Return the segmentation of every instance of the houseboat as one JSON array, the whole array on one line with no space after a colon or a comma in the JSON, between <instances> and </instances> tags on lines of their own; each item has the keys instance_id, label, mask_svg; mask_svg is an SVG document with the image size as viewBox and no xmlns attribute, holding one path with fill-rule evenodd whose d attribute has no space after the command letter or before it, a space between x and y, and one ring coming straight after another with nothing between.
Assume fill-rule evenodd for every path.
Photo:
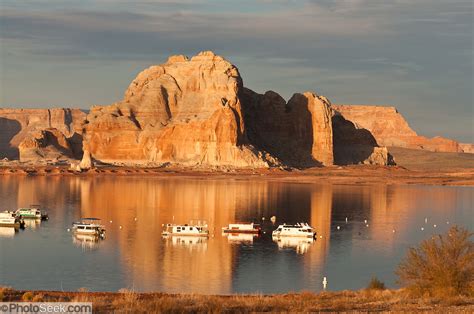
<instances>
[{"instance_id":1,"label":"houseboat","mask_svg":"<svg viewBox=\"0 0 474 314\"><path fill-rule=\"evenodd\" d=\"M23 228L25 224L24 220L17 216L14 212L10 211L3 211L5 212L0 212L0 226L5 227Z\"/></svg>"},{"instance_id":2,"label":"houseboat","mask_svg":"<svg viewBox=\"0 0 474 314\"><path fill-rule=\"evenodd\" d=\"M260 225L252 223L236 223L234 224L230 224L226 227L222 228L223 233L227 233L236 234L240 233L253 234L259 234L261 231Z\"/></svg>"},{"instance_id":3,"label":"houseboat","mask_svg":"<svg viewBox=\"0 0 474 314\"><path fill-rule=\"evenodd\" d=\"M72 230L74 234L81 235L97 236L98 237L104 238L105 236L106 231L104 226L100 223L100 219L96 218L83 218L78 222L74 222L73 225Z\"/></svg>"},{"instance_id":4,"label":"houseboat","mask_svg":"<svg viewBox=\"0 0 474 314\"><path fill-rule=\"evenodd\" d=\"M286 224L279 225L277 229L272 232L272 237L278 238L283 237L298 237L311 238L311 239L316 237L316 233L315 229L308 224L306 223L298 223L294 225Z\"/></svg>"},{"instance_id":5,"label":"houseboat","mask_svg":"<svg viewBox=\"0 0 474 314\"><path fill-rule=\"evenodd\" d=\"M24 208L20 208L16 211L16 215L24 219L30 219L47 220L48 218L48 214L40 209L40 205L30 205L30 207Z\"/></svg>"},{"instance_id":6,"label":"houseboat","mask_svg":"<svg viewBox=\"0 0 474 314\"><path fill-rule=\"evenodd\" d=\"M200 224L196 225L188 224L181 225L177 224L166 224L163 232L162 233L163 236L190 236L207 237L209 236L209 232L207 224Z\"/></svg>"}]
</instances>

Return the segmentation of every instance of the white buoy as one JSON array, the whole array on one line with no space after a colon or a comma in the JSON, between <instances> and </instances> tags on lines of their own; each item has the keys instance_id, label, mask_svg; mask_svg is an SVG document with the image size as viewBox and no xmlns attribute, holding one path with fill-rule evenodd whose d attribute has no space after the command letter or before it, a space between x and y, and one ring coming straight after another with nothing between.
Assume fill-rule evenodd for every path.
<instances>
[{"instance_id":1,"label":"white buoy","mask_svg":"<svg viewBox=\"0 0 474 314\"><path fill-rule=\"evenodd\" d=\"M340 226L337 226L337 230L340 230Z\"/></svg>"},{"instance_id":2,"label":"white buoy","mask_svg":"<svg viewBox=\"0 0 474 314\"><path fill-rule=\"evenodd\" d=\"M322 282L324 290L326 290L326 289L328 282L326 277L323 277L323 281Z\"/></svg>"}]
</instances>

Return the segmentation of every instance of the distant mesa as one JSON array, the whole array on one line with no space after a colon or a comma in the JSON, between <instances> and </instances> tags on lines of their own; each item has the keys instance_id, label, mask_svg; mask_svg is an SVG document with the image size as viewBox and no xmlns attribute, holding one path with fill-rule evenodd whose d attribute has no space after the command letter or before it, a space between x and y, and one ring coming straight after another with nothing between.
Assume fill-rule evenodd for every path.
<instances>
[{"instance_id":1,"label":"distant mesa","mask_svg":"<svg viewBox=\"0 0 474 314\"><path fill-rule=\"evenodd\" d=\"M277 166L305 167L359 164L390 165L394 163L386 146L395 146L435 151L474 152L474 146L442 138L429 139L418 135L410 128L404 118L392 107L334 105L325 97L312 92L296 93L287 101L271 90L261 95L245 87L237 68L222 57L206 50L191 58L181 55L169 57L166 63L150 67L138 74L125 92L123 100L107 106L93 106L88 113L75 109L0 109L0 158L18 159L26 161L56 160L61 159L80 160L84 152L83 168L90 168L92 160L113 164L140 165L173 164L197 167L262 168Z\"/></svg>"}]
</instances>

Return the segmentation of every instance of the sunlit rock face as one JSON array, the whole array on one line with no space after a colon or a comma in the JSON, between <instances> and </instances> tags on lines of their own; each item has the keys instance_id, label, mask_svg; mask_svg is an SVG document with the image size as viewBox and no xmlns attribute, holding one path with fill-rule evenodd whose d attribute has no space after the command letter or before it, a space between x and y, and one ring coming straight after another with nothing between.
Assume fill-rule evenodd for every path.
<instances>
[{"instance_id":1,"label":"sunlit rock face","mask_svg":"<svg viewBox=\"0 0 474 314\"><path fill-rule=\"evenodd\" d=\"M85 120L86 113L78 109L59 108L49 109L24 109L0 108L0 157L5 157L11 159L18 159L22 157L21 152L25 152L24 158L36 160L52 157L71 157L80 158L82 154L82 124ZM35 150L28 150L32 148Z\"/></svg>"},{"instance_id":2,"label":"sunlit rock face","mask_svg":"<svg viewBox=\"0 0 474 314\"><path fill-rule=\"evenodd\" d=\"M106 162L129 162L133 163L166 162L188 165L247 167L268 167L268 164L248 142L246 138L240 98L242 87L242 80L236 67L221 57L209 52L203 52L189 59L184 56L171 56L165 64L151 67L141 72L129 86L122 101L108 106L96 106L92 108L85 125L85 135L84 149L88 150L95 159Z\"/></svg>"},{"instance_id":3,"label":"sunlit rock face","mask_svg":"<svg viewBox=\"0 0 474 314\"><path fill-rule=\"evenodd\" d=\"M329 102L325 97L309 92L302 94L294 94L287 103L279 94L268 90L263 96L245 88L244 99L244 117L249 139L257 147L268 152L286 164L294 166L310 166L333 165L333 157L332 111Z\"/></svg>"},{"instance_id":4,"label":"sunlit rock face","mask_svg":"<svg viewBox=\"0 0 474 314\"><path fill-rule=\"evenodd\" d=\"M462 146L457 142L453 140L441 137L427 138L423 136L419 136L408 124L404 117L394 107L378 106L356 105L336 105L332 107L346 119L354 123L358 128L362 128L368 130L376 140L379 145L386 146L391 146L425 150L437 152L470 152L469 146Z\"/></svg>"}]
</instances>

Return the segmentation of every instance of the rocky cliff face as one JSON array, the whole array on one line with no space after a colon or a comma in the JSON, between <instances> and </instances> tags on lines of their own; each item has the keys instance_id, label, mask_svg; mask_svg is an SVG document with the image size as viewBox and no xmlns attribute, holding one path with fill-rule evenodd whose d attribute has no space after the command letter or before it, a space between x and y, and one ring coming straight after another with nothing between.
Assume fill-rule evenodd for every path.
<instances>
[{"instance_id":1,"label":"rocky cliff face","mask_svg":"<svg viewBox=\"0 0 474 314\"><path fill-rule=\"evenodd\" d=\"M80 158L82 155L82 123L84 122L86 114L82 111L77 109L65 109L61 108L49 109L18 109L0 108L0 158L33 160L42 159L49 159L65 157L70 158Z\"/></svg>"},{"instance_id":2,"label":"rocky cliff face","mask_svg":"<svg viewBox=\"0 0 474 314\"><path fill-rule=\"evenodd\" d=\"M400 147L416 149L420 149L437 152L464 152L457 141L440 137L428 138L418 135L408 124L402 115L393 107L377 106L355 105L335 105L333 107L343 118L352 122L359 128L363 128L369 131L373 136L379 145ZM466 150L469 150L468 146L464 146Z\"/></svg>"},{"instance_id":3,"label":"rocky cliff face","mask_svg":"<svg viewBox=\"0 0 474 314\"><path fill-rule=\"evenodd\" d=\"M335 163L339 165L362 164L387 165L394 164L394 161L392 157L385 146L380 148L375 138L370 131L357 125L350 121L345 119L339 112L335 111L332 119L334 147L334 157Z\"/></svg>"},{"instance_id":4,"label":"rocky cliff face","mask_svg":"<svg viewBox=\"0 0 474 314\"><path fill-rule=\"evenodd\" d=\"M209 52L203 52L189 59L184 56L173 56L164 64L150 67L139 74L126 91L123 101L109 106L93 107L87 118L84 136L84 149L88 150L93 158L105 162L144 163L157 162L164 163L169 162L197 166L268 167L268 162L247 141L242 112L240 94L242 90L242 80L236 67L221 57Z\"/></svg>"},{"instance_id":5,"label":"rocky cliff face","mask_svg":"<svg viewBox=\"0 0 474 314\"><path fill-rule=\"evenodd\" d=\"M333 165L333 147L331 118L332 114L329 101L324 97L309 92L302 94L294 94L288 103L279 95L271 90L262 95L245 88L243 105L244 111L244 119L249 140L258 148L268 152L279 159L285 164L295 166Z\"/></svg>"}]
</instances>

